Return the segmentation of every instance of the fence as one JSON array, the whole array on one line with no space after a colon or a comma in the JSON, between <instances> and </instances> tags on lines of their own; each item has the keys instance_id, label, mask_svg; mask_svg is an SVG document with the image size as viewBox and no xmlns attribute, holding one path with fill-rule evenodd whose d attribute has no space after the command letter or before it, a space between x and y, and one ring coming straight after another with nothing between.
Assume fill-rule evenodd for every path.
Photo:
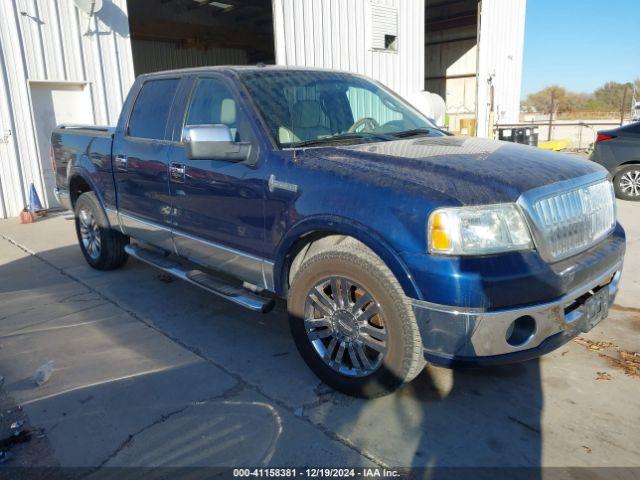
<instances>
[{"instance_id":1,"label":"fence","mask_svg":"<svg viewBox=\"0 0 640 480\"><path fill-rule=\"evenodd\" d=\"M511 128L538 127L539 141L544 142L550 138L553 140L566 140L570 142L569 149L576 150L588 149L595 141L597 136L598 131L613 129L620 126L619 120L607 119L608 120L596 119L574 120L554 120L551 129L551 135L549 135L549 122L540 120L515 124L504 124L496 125L495 128Z\"/></svg>"}]
</instances>

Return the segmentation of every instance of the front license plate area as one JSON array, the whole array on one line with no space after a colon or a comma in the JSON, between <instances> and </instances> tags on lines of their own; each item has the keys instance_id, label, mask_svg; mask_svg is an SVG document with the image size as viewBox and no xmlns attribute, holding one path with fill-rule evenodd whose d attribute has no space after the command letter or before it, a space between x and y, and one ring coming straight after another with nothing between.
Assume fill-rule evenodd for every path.
<instances>
[{"instance_id":1,"label":"front license plate area","mask_svg":"<svg viewBox=\"0 0 640 480\"><path fill-rule=\"evenodd\" d=\"M585 333L593 329L594 327L608 316L609 304L609 289L605 287L594 294L591 298L587 299L584 305L585 311L584 323L582 330Z\"/></svg>"}]
</instances>

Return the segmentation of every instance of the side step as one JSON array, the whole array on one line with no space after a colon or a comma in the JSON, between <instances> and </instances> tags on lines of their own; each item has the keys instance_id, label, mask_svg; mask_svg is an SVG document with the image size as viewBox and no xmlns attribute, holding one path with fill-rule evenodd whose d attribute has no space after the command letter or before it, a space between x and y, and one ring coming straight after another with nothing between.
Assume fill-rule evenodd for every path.
<instances>
[{"instance_id":1,"label":"side step","mask_svg":"<svg viewBox=\"0 0 640 480\"><path fill-rule=\"evenodd\" d=\"M267 313L273 308L275 303L273 299L265 298L255 294L241 287L235 286L225 282L205 272L195 269L188 270L164 256L146 249L133 245L128 245L124 247L128 255L162 270L167 273L193 284L207 291L255 312Z\"/></svg>"}]
</instances>

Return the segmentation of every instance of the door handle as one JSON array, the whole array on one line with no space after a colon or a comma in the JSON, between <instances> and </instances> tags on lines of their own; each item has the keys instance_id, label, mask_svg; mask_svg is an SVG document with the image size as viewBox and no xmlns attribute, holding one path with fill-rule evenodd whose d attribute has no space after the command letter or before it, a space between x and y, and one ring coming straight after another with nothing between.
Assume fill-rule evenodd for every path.
<instances>
[{"instance_id":1,"label":"door handle","mask_svg":"<svg viewBox=\"0 0 640 480\"><path fill-rule=\"evenodd\" d=\"M118 154L115 158L115 166L118 171L127 171L127 168L128 158L126 155Z\"/></svg>"},{"instance_id":2,"label":"door handle","mask_svg":"<svg viewBox=\"0 0 640 480\"><path fill-rule=\"evenodd\" d=\"M169 173L171 181L175 183L185 183L185 176L186 168L184 164L175 163L171 163L169 167Z\"/></svg>"}]
</instances>

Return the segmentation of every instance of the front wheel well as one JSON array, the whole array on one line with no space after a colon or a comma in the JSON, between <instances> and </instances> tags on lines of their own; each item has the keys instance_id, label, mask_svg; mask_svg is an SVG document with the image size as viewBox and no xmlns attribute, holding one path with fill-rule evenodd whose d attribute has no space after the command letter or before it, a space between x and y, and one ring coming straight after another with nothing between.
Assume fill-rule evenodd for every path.
<instances>
[{"instance_id":1,"label":"front wheel well","mask_svg":"<svg viewBox=\"0 0 640 480\"><path fill-rule=\"evenodd\" d=\"M287 294L292 281L305 258L309 257L319 251L347 243L350 243L364 249L371 251L364 243L351 236L328 231L315 231L307 234L298 239L290 248L285 258L285 266L283 280L282 291Z\"/></svg>"},{"instance_id":2,"label":"front wheel well","mask_svg":"<svg viewBox=\"0 0 640 480\"><path fill-rule=\"evenodd\" d=\"M79 175L74 175L71 179L69 183L69 192L72 205L75 208L76 201L82 194L93 190L87 181L83 177Z\"/></svg>"}]
</instances>

